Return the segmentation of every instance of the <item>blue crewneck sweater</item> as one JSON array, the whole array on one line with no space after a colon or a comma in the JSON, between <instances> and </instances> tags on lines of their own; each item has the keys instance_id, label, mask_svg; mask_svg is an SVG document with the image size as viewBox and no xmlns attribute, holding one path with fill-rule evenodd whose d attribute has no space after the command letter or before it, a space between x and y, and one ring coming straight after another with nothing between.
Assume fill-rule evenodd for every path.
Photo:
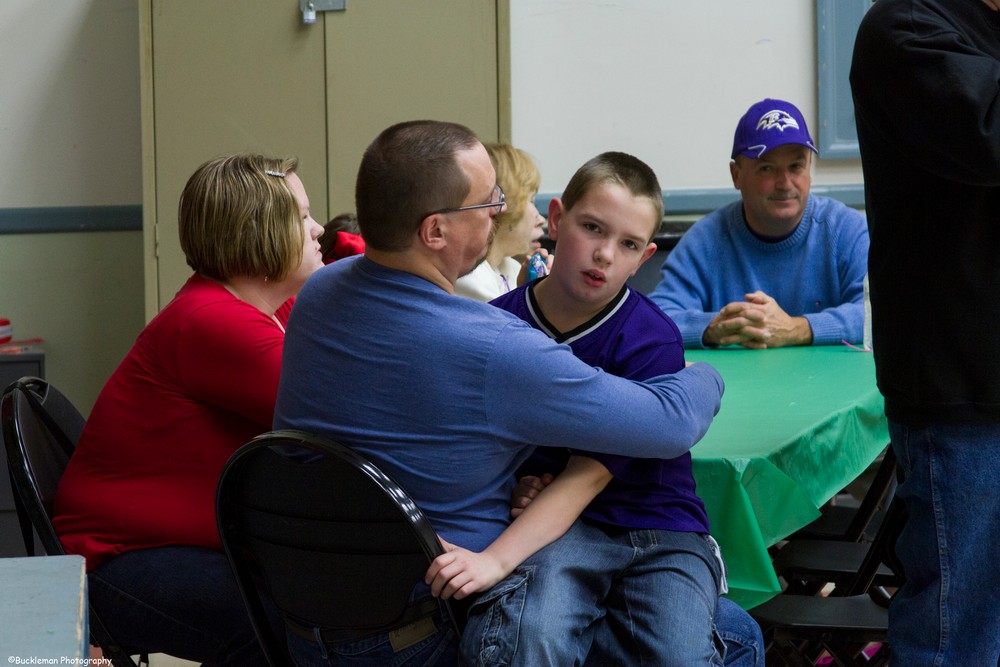
<instances>
[{"instance_id":1,"label":"blue crewneck sweater","mask_svg":"<svg viewBox=\"0 0 1000 667\"><path fill-rule=\"evenodd\" d=\"M814 195L809 197L802 221L791 235L777 242L768 242L753 235L744 219L740 200L713 212L693 225L667 257L663 267L661 281L649 296L680 328L686 348L703 348L702 333L722 307L731 302L744 300L747 293L760 290L771 296L790 316L805 316L813 330L813 344L834 344L843 341L860 342L864 335L863 280L867 268L868 236L865 218L861 213L833 199Z\"/></svg>"}]
</instances>

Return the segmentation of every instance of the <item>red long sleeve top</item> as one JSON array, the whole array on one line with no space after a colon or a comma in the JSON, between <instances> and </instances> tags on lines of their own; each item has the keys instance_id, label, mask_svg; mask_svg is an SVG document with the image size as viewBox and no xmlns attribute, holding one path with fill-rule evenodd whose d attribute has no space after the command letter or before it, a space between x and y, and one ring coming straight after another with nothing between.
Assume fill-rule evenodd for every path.
<instances>
[{"instance_id":1,"label":"red long sleeve top","mask_svg":"<svg viewBox=\"0 0 1000 667\"><path fill-rule=\"evenodd\" d=\"M85 555L88 571L126 551L172 545L199 546L221 550L215 517L215 493L218 476L229 457L244 443L271 428L280 370L284 331L292 301L283 305L272 319L257 308L236 298L220 284L193 275L169 304L141 331L136 343L102 389L56 494L53 523L68 553Z\"/></svg>"}]
</instances>

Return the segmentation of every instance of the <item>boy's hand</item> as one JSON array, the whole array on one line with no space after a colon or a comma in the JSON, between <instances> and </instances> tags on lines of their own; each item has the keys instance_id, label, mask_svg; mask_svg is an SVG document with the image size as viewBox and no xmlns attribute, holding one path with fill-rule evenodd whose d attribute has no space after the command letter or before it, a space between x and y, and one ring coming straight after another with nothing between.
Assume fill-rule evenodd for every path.
<instances>
[{"instance_id":1,"label":"boy's hand","mask_svg":"<svg viewBox=\"0 0 1000 667\"><path fill-rule=\"evenodd\" d=\"M476 553L441 540L446 552L433 560L425 576L425 583L430 585L432 594L443 599L461 599L473 593L488 590L511 572L498 561L486 553Z\"/></svg>"},{"instance_id":2,"label":"boy's hand","mask_svg":"<svg viewBox=\"0 0 1000 667\"><path fill-rule=\"evenodd\" d=\"M552 474L546 473L542 477L528 476L522 477L518 482L512 492L511 499L511 516L515 518L520 515L523 511L539 493L543 489L555 478Z\"/></svg>"}]
</instances>

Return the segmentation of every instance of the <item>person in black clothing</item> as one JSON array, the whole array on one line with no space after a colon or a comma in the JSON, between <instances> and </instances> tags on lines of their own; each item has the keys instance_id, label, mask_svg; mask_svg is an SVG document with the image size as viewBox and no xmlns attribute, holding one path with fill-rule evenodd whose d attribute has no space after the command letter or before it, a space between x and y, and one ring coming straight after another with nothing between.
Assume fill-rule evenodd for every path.
<instances>
[{"instance_id":1,"label":"person in black clothing","mask_svg":"<svg viewBox=\"0 0 1000 667\"><path fill-rule=\"evenodd\" d=\"M1000 542L1000 350L996 338L1000 313L1000 0L877 0L866 14L857 36L850 75L865 182L870 241L869 268L874 350L879 389L884 396L891 437L904 477L898 492L910 514L896 548L907 578L890 607L889 639L897 665L997 665L1000 658L1000 568L994 551Z\"/></svg>"}]
</instances>

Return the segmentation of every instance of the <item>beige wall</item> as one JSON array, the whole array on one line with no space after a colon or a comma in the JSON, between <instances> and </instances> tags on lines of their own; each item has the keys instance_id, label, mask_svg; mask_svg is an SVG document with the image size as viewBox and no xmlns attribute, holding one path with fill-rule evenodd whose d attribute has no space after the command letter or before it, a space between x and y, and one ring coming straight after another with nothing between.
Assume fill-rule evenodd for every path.
<instances>
[{"instance_id":1,"label":"beige wall","mask_svg":"<svg viewBox=\"0 0 1000 667\"><path fill-rule=\"evenodd\" d=\"M10 235L0 236L0 312L11 321L16 339L44 337L46 377L69 397L84 414L88 414L104 381L125 354L143 325L142 241L140 232L95 232Z\"/></svg>"},{"instance_id":2,"label":"beige wall","mask_svg":"<svg viewBox=\"0 0 1000 667\"><path fill-rule=\"evenodd\" d=\"M77 207L138 205L141 201L137 11L134 0L62 0L43 4L33 0L2 0L0 7L0 147L0 208L67 207L68 219ZM46 374L87 415L103 383L128 349L143 324L142 231L113 232L18 234L0 235L0 315L12 321L15 338L45 338Z\"/></svg>"},{"instance_id":3,"label":"beige wall","mask_svg":"<svg viewBox=\"0 0 1000 667\"><path fill-rule=\"evenodd\" d=\"M3 0L0 4L0 104L0 207L138 204L141 200L139 93L138 14L134 0L65 0L43 3L32 0Z\"/></svg>"},{"instance_id":4,"label":"beige wall","mask_svg":"<svg viewBox=\"0 0 1000 667\"><path fill-rule=\"evenodd\" d=\"M816 1L808 0L676 2L654 0L511 0L511 85L513 142L536 156L542 176L541 192L560 192L578 166L601 151L622 149L648 161L665 189L732 188L728 165L736 122L750 105L768 96L789 99L801 109L815 139L820 129L817 122ZM819 160L812 173L815 185L861 184L860 160Z\"/></svg>"}]
</instances>

